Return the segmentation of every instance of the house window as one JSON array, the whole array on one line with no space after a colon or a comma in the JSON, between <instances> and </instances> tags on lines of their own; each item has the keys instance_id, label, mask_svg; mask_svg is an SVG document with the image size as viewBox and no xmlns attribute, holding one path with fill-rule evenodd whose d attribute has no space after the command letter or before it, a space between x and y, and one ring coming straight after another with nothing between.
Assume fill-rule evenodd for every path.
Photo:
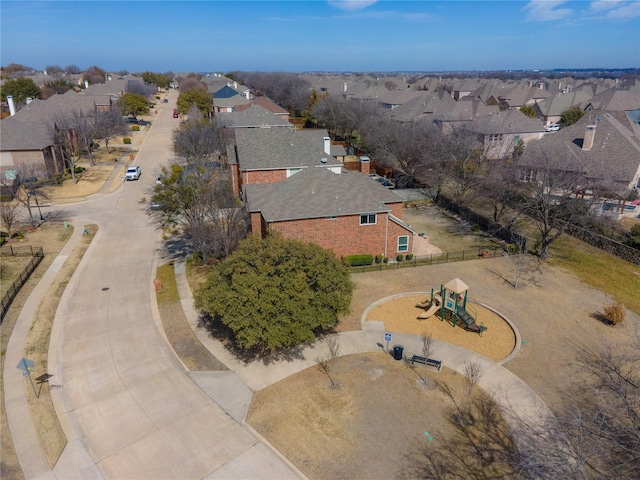
<instances>
[{"instance_id":1,"label":"house window","mask_svg":"<svg viewBox=\"0 0 640 480\"><path fill-rule=\"evenodd\" d=\"M405 235L403 236L399 236L398 238L397 251L400 252L407 252L409 247L409 237Z\"/></svg>"},{"instance_id":2,"label":"house window","mask_svg":"<svg viewBox=\"0 0 640 480\"><path fill-rule=\"evenodd\" d=\"M513 145L516 146L519 144L520 140L520 136L517 136L517 135L513 137Z\"/></svg>"},{"instance_id":3,"label":"house window","mask_svg":"<svg viewBox=\"0 0 640 480\"><path fill-rule=\"evenodd\" d=\"M376 214L361 214L360 217L360 225L365 225L376 224Z\"/></svg>"},{"instance_id":4,"label":"house window","mask_svg":"<svg viewBox=\"0 0 640 480\"><path fill-rule=\"evenodd\" d=\"M5 179L8 180L15 180L16 178L16 170L8 169L6 170L5 171Z\"/></svg>"},{"instance_id":5,"label":"house window","mask_svg":"<svg viewBox=\"0 0 640 480\"><path fill-rule=\"evenodd\" d=\"M493 143L502 141L503 137L503 135L501 134L493 134L489 136L489 141Z\"/></svg>"},{"instance_id":6,"label":"house window","mask_svg":"<svg viewBox=\"0 0 640 480\"><path fill-rule=\"evenodd\" d=\"M338 218L335 216L329 216L324 219L328 220L335 220Z\"/></svg>"}]
</instances>

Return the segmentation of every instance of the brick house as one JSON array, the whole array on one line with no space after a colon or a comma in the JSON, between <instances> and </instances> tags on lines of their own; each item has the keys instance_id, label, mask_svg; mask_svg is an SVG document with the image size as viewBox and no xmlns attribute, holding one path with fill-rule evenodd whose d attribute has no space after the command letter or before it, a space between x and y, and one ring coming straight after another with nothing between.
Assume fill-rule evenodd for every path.
<instances>
[{"instance_id":1,"label":"brick house","mask_svg":"<svg viewBox=\"0 0 640 480\"><path fill-rule=\"evenodd\" d=\"M403 204L402 198L361 173L344 170L336 171L319 164L315 166L309 166L280 182L265 184L250 184L244 186L244 195L250 218L252 233L264 236L270 232L277 231L287 238L314 243L331 250L339 257L358 254L383 255L394 259L397 254L405 254L413 252L413 238L418 234L401 220Z\"/></svg>"},{"instance_id":2,"label":"brick house","mask_svg":"<svg viewBox=\"0 0 640 480\"><path fill-rule=\"evenodd\" d=\"M297 131L287 128L234 128L235 141L227 150L228 161L232 174L233 187L235 192L241 192L243 185L270 183L280 181L285 179L310 165L315 165L322 161L325 167L330 168L337 172L341 170L342 164L335 156L344 155L344 147L340 145L332 145L327 131L322 129ZM368 162L363 172L368 176Z\"/></svg>"}]
</instances>

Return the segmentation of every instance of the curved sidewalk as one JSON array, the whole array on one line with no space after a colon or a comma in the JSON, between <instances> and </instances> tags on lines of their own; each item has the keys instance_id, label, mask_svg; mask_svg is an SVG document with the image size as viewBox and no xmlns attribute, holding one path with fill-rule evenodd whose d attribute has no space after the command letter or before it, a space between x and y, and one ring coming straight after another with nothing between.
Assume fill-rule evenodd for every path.
<instances>
[{"instance_id":1,"label":"curved sidewalk","mask_svg":"<svg viewBox=\"0 0 640 480\"><path fill-rule=\"evenodd\" d=\"M47 461L31 418L25 390L26 386L22 371L16 367L24 355L25 343L34 317L44 295L82 236L82 228L75 226L73 232L69 239L36 286L22 308L11 335L6 349L3 377L3 386L7 421L16 454L23 472L26 478L51 479L56 478Z\"/></svg>"},{"instance_id":2,"label":"curved sidewalk","mask_svg":"<svg viewBox=\"0 0 640 480\"><path fill-rule=\"evenodd\" d=\"M458 346L433 339L430 356L442 361L443 365L464 375L467 362L477 362L482 368L482 376L478 385L492 395L500 407L512 431L517 432L525 425L530 429L541 428L552 414L548 406L525 382L498 363L476 353ZM289 361L281 360L267 364L257 361L247 364L239 360L226 349L221 342L213 338L203 329L198 327L198 314L193 305L193 298L186 277L184 264L175 263L175 271L179 294L185 314L195 333L206 348L240 378L245 385L255 392L316 364L330 352L326 343L321 341L302 350L299 359ZM339 334L341 355L344 355L385 350L384 329L343 332ZM415 335L393 332L393 344L402 344L406 356L422 353L422 338Z\"/></svg>"}]
</instances>

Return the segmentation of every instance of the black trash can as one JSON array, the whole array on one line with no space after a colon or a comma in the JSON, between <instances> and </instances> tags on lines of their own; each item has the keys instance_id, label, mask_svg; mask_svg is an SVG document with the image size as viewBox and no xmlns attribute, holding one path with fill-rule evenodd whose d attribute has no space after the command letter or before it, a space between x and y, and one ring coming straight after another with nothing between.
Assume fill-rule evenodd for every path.
<instances>
[{"instance_id":1,"label":"black trash can","mask_svg":"<svg viewBox=\"0 0 640 480\"><path fill-rule=\"evenodd\" d=\"M403 356L403 346L397 345L396 344L393 348L393 356L395 360L402 360Z\"/></svg>"}]
</instances>

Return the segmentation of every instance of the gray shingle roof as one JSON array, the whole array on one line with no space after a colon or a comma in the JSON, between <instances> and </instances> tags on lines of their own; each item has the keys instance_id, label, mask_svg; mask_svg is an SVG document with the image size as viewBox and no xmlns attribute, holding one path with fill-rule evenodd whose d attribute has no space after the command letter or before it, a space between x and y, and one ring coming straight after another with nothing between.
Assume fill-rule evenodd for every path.
<instances>
[{"instance_id":1,"label":"gray shingle roof","mask_svg":"<svg viewBox=\"0 0 640 480\"><path fill-rule=\"evenodd\" d=\"M241 171L298 168L319 164L322 158L327 158L327 166L342 164L338 161L324 152L323 138L329 136L327 131L322 129L297 131L286 128L252 128L250 129L235 129L237 160Z\"/></svg>"},{"instance_id":2,"label":"gray shingle roof","mask_svg":"<svg viewBox=\"0 0 640 480\"><path fill-rule=\"evenodd\" d=\"M382 187L379 183L360 173L344 171L340 174L335 173L324 167L308 167L283 181L269 184L246 185L244 189L249 212L261 212L266 222L292 220L373 213L388 212L392 209L385 204L401 202L401 198L392 191Z\"/></svg>"},{"instance_id":3,"label":"gray shingle roof","mask_svg":"<svg viewBox=\"0 0 640 480\"><path fill-rule=\"evenodd\" d=\"M594 111L589 112L576 123L557 132L550 134L528 146L519 162L523 166L530 166L535 168L538 162L535 153L537 148L541 148L547 153L559 159L566 158L568 162L576 161L585 167L594 181L610 178L616 182L619 195L623 194L634 179L640 167L640 136L634 128L628 115L616 115L617 112ZM582 150L586 130L588 125L596 125L595 138L590 150Z\"/></svg>"},{"instance_id":4,"label":"gray shingle roof","mask_svg":"<svg viewBox=\"0 0 640 480\"><path fill-rule=\"evenodd\" d=\"M216 118L220 124L230 128L255 127L282 127L293 128L292 124L280 116L270 112L264 108L258 105L252 105L251 107L240 112L230 112L226 113L222 112L216 114Z\"/></svg>"},{"instance_id":5,"label":"gray shingle roof","mask_svg":"<svg viewBox=\"0 0 640 480\"><path fill-rule=\"evenodd\" d=\"M530 118L519 111L515 110L507 110L493 114L487 115L477 118L470 122L469 129L475 132L487 135L494 134L534 133L544 132L543 124L537 119Z\"/></svg>"}]
</instances>

